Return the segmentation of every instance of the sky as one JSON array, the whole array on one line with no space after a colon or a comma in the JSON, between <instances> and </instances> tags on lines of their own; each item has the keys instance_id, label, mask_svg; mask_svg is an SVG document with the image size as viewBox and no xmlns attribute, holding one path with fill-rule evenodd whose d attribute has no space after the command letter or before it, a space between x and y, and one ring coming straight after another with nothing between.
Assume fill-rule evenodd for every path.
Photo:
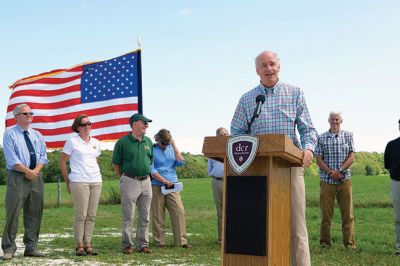
<instances>
[{"instance_id":1,"label":"sky","mask_svg":"<svg viewBox=\"0 0 400 266\"><path fill-rule=\"evenodd\" d=\"M104 0L34 1L9 1L0 2L0 91L0 140L2 144L7 103L11 92L8 87L18 79L60 68L68 68L84 62L105 60L138 49L137 37L141 39L144 114L153 120L146 133L151 139L161 127L169 129L181 151L201 155L204 136L215 136L215 130L219 127L229 128L237 104L240 96L260 83L255 70L254 59L262 50L271 50L278 53L281 65L280 80L300 87L304 92L311 118L319 134L329 130L328 116L330 111L342 111L344 120L341 127L354 133L356 151L383 152L388 141L399 136L398 121L400 117L399 91L400 83L400 33L400 1L381 0L291 1L227 1L223 0L183 1L108 1Z\"/></svg>"}]
</instances>

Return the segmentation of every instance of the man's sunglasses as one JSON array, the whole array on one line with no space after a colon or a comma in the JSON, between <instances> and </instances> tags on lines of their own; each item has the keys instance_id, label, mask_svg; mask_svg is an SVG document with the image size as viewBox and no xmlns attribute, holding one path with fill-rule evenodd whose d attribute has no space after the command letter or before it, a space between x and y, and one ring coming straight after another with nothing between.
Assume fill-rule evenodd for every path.
<instances>
[{"instance_id":1,"label":"man's sunglasses","mask_svg":"<svg viewBox=\"0 0 400 266\"><path fill-rule=\"evenodd\" d=\"M82 127L90 126L93 124L90 122L85 122L87 123L82 123L78 125Z\"/></svg>"},{"instance_id":2,"label":"man's sunglasses","mask_svg":"<svg viewBox=\"0 0 400 266\"><path fill-rule=\"evenodd\" d=\"M32 112L23 112L18 114L22 114L26 116L28 115L32 116L35 114Z\"/></svg>"}]
</instances>

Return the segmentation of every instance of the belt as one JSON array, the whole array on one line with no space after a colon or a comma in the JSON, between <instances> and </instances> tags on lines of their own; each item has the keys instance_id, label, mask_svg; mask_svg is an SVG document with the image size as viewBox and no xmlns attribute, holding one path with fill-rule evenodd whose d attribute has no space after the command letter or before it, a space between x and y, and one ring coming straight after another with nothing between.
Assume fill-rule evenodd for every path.
<instances>
[{"instance_id":1,"label":"belt","mask_svg":"<svg viewBox=\"0 0 400 266\"><path fill-rule=\"evenodd\" d=\"M146 180L149 176L150 175L140 176L136 176L124 173L123 174L124 176L134 179L142 181L142 180Z\"/></svg>"},{"instance_id":2,"label":"belt","mask_svg":"<svg viewBox=\"0 0 400 266\"><path fill-rule=\"evenodd\" d=\"M213 178L219 180L223 180L223 178L221 177L217 177L213 176Z\"/></svg>"}]
</instances>

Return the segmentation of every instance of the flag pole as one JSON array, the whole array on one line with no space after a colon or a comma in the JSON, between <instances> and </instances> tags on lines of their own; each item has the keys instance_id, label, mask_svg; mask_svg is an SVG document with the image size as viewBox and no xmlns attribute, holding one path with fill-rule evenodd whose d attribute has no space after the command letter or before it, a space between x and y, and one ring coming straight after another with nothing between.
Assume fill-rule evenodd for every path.
<instances>
[{"instance_id":1,"label":"flag pole","mask_svg":"<svg viewBox=\"0 0 400 266\"><path fill-rule=\"evenodd\" d=\"M141 49L141 39L139 35L137 38L137 40L138 48Z\"/></svg>"}]
</instances>

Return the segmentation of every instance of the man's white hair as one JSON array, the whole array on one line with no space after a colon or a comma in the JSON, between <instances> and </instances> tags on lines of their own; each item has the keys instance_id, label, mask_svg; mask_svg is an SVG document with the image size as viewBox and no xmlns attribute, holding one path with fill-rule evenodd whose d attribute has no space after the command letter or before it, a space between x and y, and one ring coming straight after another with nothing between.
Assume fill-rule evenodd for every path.
<instances>
[{"instance_id":1,"label":"man's white hair","mask_svg":"<svg viewBox=\"0 0 400 266\"><path fill-rule=\"evenodd\" d=\"M328 121L328 123L333 116L338 116L342 122L343 120L342 113L339 111L331 111L329 114Z\"/></svg>"},{"instance_id":2,"label":"man's white hair","mask_svg":"<svg viewBox=\"0 0 400 266\"><path fill-rule=\"evenodd\" d=\"M255 65L257 69L259 62L261 56L266 53L270 53L273 54L279 66L279 63L280 65L278 54L275 52L266 50L264 51L263 51L260 53L258 55L255 59Z\"/></svg>"},{"instance_id":3,"label":"man's white hair","mask_svg":"<svg viewBox=\"0 0 400 266\"><path fill-rule=\"evenodd\" d=\"M14 118L15 116L16 118L16 114L17 116L23 108L27 107L31 108L30 107L28 104L22 103L24 104L20 104L15 107L13 111Z\"/></svg>"}]
</instances>

